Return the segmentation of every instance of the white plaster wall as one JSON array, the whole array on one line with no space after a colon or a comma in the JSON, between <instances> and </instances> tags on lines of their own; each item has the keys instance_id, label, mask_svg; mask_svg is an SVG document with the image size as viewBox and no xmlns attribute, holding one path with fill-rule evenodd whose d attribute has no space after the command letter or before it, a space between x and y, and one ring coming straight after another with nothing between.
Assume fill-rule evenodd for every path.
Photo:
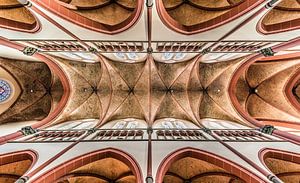
<instances>
[{"instance_id":1,"label":"white plaster wall","mask_svg":"<svg viewBox=\"0 0 300 183\"><path fill-rule=\"evenodd\" d=\"M22 52L16 49L15 49L1 45L0 46L0 53L1 57L5 58L14 59L24 60L31 61L39 61L39 60L31 56L24 55ZM3 33L1 28L1 31L0 36L3 36ZM15 33L15 35L18 35L18 33Z\"/></svg>"},{"instance_id":2,"label":"white plaster wall","mask_svg":"<svg viewBox=\"0 0 300 183\"><path fill-rule=\"evenodd\" d=\"M201 124L203 124L206 128L213 129L250 129L249 127L239 124L238 123L225 120L214 119L210 118L204 118L206 119L201 119Z\"/></svg>"},{"instance_id":3,"label":"white plaster wall","mask_svg":"<svg viewBox=\"0 0 300 183\"><path fill-rule=\"evenodd\" d=\"M38 157L37 161L30 171L27 173L29 173L54 156L65 148L72 143L7 143L5 144L0 146L0 155L12 152L27 150L32 150L36 152L37 152Z\"/></svg>"},{"instance_id":4,"label":"white plaster wall","mask_svg":"<svg viewBox=\"0 0 300 183\"><path fill-rule=\"evenodd\" d=\"M26 126L30 126L35 123L37 123L37 121L27 121L23 122L11 122L3 124L0 125L1 136L4 136L18 131L22 129L21 128Z\"/></svg>"}]
</instances>

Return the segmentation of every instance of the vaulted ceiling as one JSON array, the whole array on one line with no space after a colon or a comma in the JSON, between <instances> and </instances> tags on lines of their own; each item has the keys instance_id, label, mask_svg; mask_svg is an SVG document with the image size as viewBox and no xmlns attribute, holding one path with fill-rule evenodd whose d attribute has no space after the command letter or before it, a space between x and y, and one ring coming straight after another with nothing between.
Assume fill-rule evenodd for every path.
<instances>
[{"instance_id":1,"label":"vaulted ceiling","mask_svg":"<svg viewBox=\"0 0 300 183\"><path fill-rule=\"evenodd\" d=\"M98 125L104 125L111 121L127 118L137 118L145 121L150 125L163 118L175 118L189 121L198 126L202 126L202 120L208 118L230 121L251 127L255 127L247 120L246 115L265 124L292 124L297 126L300 121L299 110L300 90L299 83L298 34L299 2L295 0L281 0L277 5L274 1L230 0L209 1L199 0L153 1L134 0L98 0L88 1L66 0L37 0L23 1L24 6L15 0L0 0L0 46L1 66L11 77L3 78L15 85L15 98L10 98L10 104L6 103L0 115L1 123L32 120L40 121L56 113L49 124L56 124L71 120L88 119L99 119ZM295 55L284 61L274 59L285 54ZM253 55L259 55L254 63L244 66ZM264 56L270 56L267 61L262 61ZM233 97L237 97L238 103L234 102ZM246 113L241 115L238 108ZM236 72L242 68L243 72ZM236 86L233 82L237 78Z\"/></svg>"},{"instance_id":2,"label":"vaulted ceiling","mask_svg":"<svg viewBox=\"0 0 300 183\"><path fill-rule=\"evenodd\" d=\"M30 62L26 61L5 59L0 59L0 68L4 69L2 72L6 71L9 76L10 74L10 80L13 85L13 92L16 96L11 100L10 105L3 106L4 108L0 114L0 123L31 121L35 121L44 119L56 106L56 104L60 101L63 91L60 81L54 73L53 75L47 65L41 62Z\"/></svg>"}]
</instances>

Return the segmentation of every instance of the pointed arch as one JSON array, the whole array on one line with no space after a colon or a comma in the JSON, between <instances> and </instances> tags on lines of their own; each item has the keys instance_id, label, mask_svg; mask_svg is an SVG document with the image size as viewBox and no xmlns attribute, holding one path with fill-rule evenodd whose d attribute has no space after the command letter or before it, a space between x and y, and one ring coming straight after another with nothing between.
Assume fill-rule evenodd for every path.
<instances>
[{"instance_id":1,"label":"pointed arch","mask_svg":"<svg viewBox=\"0 0 300 183\"><path fill-rule=\"evenodd\" d=\"M159 183L163 182L165 174L168 174L168 170L171 168L172 164L184 159L185 158L189 158L197 160L201 160L197 163L203 162L202 163L214 168L218 170L214 173L202 172L203 173L187 178L189 179L183 178L186 180L192 181L192 179L196 179L210 175L216 175L224 177L229 177L235 179L241 180L245 182L265 182L256 175L245 168L241 166L234 163L227 159L209 152L202 150L188 147L186 148L180 149L170 154L163 160L158 169L156 177L156 182ZM174 176L178 178L183 176Z\"/></svg>"},{"instance_id":2,"label":"pointed arch","mask_svg":"<svg viewBox=\"0 0 300 183\"><path fill-rule=\"evenodd\" d=\"M259 153L259 157L261 162L267 169L284 182L288 183L299 182L300 180L300 154L295 153L276 149L268 148L264 148L266 149L262 149Z\"/></svg>"},{"instance_id":3,"label":"pointed arch","mask_svg":"<svg viewBox=\"0 0 300 183\"><path fill-rule=\"evenodd\" d=\"M131 173L126 172L126 173L118 172L121 174L117 178L121 179L125 176L134 176L137 183L138 182L142 182L143 180L140 167L139 166L135 159L128 154L120 150L112 148L108 148L106 149L102 149L87 153L83 155L78 156L59 165L48 171L31 182L37 183L48 182L60 182L65 180L65 179L77 177L82 177L84 176L98 178L105 180L112 179L106 175L92 174L85 174L89 172L82 172L82 168L92 164L98 161L110 159L109 160L117 161L130 169Z\"/></svg>"},{"instance_id":4,"label":"pointed arch","mask_svg":"<svg viewBox=\"0 0 300 183\"><path fill-rule=\"evenodd\" d=\"M38 158L38 156L36 152L29 150L26 150L22 151L12 152L0 155L0 182L7 183L12 183L19 179L21 177L33 167L36 162Z\"/></svg>"},{"instance_id":5,"label":"pointed arch","mask_svg":"<svg viewBox=\"0 0 300 183\"><path fill-rule=\"evenodd\" d=\"M54 0L50 1L46 0L34 0L34 2L52 12L54 12L59 16L64 19L78 25L91 30L107 34L116 34L127 30L137 23L138 20L142 13L143 7L143 0L129 1L120 2L112 0L105 2L100 0L92 2L80 1L71 2L73 1Z\"/></svg>"}]
</instances>

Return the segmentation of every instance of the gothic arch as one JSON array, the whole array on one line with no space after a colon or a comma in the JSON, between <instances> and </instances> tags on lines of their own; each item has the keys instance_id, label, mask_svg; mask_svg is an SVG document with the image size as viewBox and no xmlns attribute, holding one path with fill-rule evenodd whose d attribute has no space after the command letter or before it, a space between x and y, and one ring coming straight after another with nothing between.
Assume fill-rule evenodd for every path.
<instances>
[{"instance_id":1,"label":"gothic arch","mask_svg":"<svg viewBox=\"0 0 300 183\"><path fill-rule=\"evenodd\" d=\"M177 178L182 179L182 182L189 181L193 182L193 179L197 180L196 179L208 177L223 177L230 180L240 182L265 182L248 170L224 158L206 151L189 147L187 148L180 149L172 153L166 157L160 165L156 177L156 183L162 183L166 175L172 176ZM189 162L193 162L190 160L198 160L197 164L198 163L202 162L204 166L210 167L209 171L204 171L200 173L187 178L181 175L179 175L175 172L167 171L172 168L172 164L183 160L186 158L190 158Z\"/></svg>"},{"instance_id":2,"label":"gothic arch","mask_svg":"<svg viewBox=\"0 0 300 183\"><path fill-rule=\"evenodd\" d=\"M88 170L94 170L90 167L96 167L95 163L102 161L101 163L105 164L109 161L118 165L117 168L121 166L120 171L125 169L128 171L120 172L116 172L122 179L127 177L131 177L131 180L135 180L137 182L142 182L143 178L142 177L141 170L139 166L133 157L123 151L111 148L103 149L91 152L74 158L63 163L48 171L44 174L39 177L35 180L33 180L34 183L51 182L62 182L68 179L73 178L80 178L84 177L89 178L95 178L100 179L106 181L112 181L112 179L109 175L105 174L100 174L95 171L85 171ZM101 166L100 166L97 168L106 168Z\"/></svg>"},{"instance_id":3,"label":"gothic arch","mask_svg":"<svg viewBox=\"0 0 300 183\"><path fill-rule=\"evenodd\" d=\"M267 169L284 182L288 183L299 182L300 180L300 154L298 154L281 150L267 148L263 149L259 152L259 157L261 162Z\"/></svg>"},{"instance_id":4,"label":"gothic arch","mask_svg":"<svg viewBox=\"0 0 300 183\"><path fill-rule=\"evenodd\" d=\"M31 169L36 162L37 160L37 154L34 152L30 150L26 150L24 151L12 152L5 154L0 155L0 183L13 183L17 180L23 175Z\"/></svg>"},{"instance_id":5,"label":"gothic arch","mask_svg":"<svg viewBox=\"0 0 300 183\"><path fill-rule=\"evenodd\" d=\"M91 2L79 1L75 1L55 0L51 1L45 0L35 0L33 1L50 11L57 13L61 17L78 25L91 30L107 34L114 34L122 32L130 28L137 22L139 18L142 13L143 5L143 0L129 1L116 1L112 0L108 1L102 1L100 0Z\"/></svg>"}]
</instances>

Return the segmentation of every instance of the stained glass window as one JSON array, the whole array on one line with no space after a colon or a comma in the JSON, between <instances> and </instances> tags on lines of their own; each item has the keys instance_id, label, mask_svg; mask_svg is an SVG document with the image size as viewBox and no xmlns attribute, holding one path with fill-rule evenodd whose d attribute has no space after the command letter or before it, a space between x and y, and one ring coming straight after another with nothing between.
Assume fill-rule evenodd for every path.
<instances>
[{"instance_id":1,"label":"stained glass window","mask_svg":"<svg viewBox=\"0 0 300 183\"><path fill-rule=\"evenodd\" d=\"M162 55L162 60L165 61L169 61L176 60L172 62L179 61L183 60L186 55L186 53L179 52L175 53L171 52L164 52Z\"/></svg>"},{"instance_id":2,"label":"stained glass window","mask_svg":"<svg viewBox=\"0 0 300 183\"><path fill-rule=\"evenodd\" d=\"M5 81L0 79L0 102L3 102L7 100L10 96L12 91L11 92L11 87L8 83L8 82Z\"/></svg>"},{"instance_id":3,"label":"stained glass window","mask_svg":"<svg viewBox=\"0 0 300 183\"><path fill-rule=\"evenodd\" d=\"M134 61L139 59L139 57L136 53L132 52L126 53L127 54L120 52L116 52L118 53L114 53L115 56L120 59L130 61Z\"/></svg>"}]
</instances>

